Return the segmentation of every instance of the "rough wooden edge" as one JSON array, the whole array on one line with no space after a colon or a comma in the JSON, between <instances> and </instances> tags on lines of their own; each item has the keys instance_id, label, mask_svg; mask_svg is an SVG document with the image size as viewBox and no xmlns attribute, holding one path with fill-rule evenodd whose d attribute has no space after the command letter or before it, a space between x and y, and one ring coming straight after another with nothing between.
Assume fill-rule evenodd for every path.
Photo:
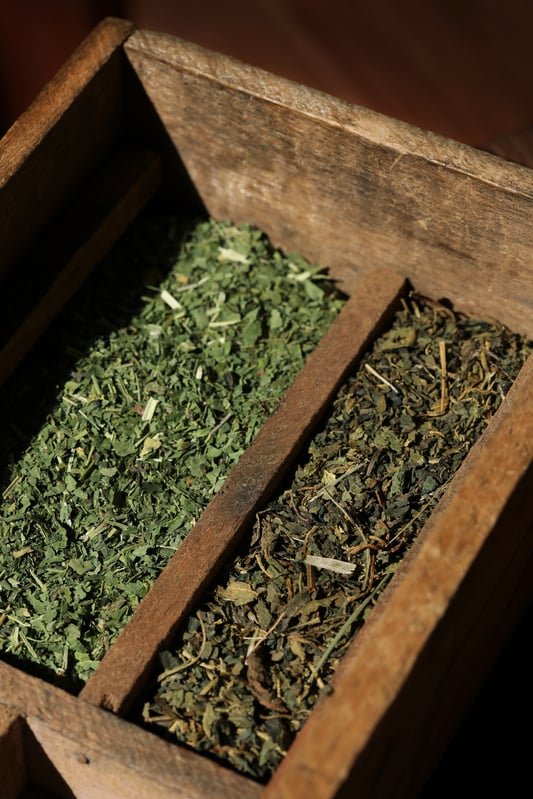
<instances>
[{"instance_id":1,"label":"rough wooden edge","mask_svg":"<svg viewBox=\"0 0 533 799\"><path fill-rule=\"evenodd\" d=\"M226 799L256 799L260 790L257 784L185 749L163 741L140 728L97 708L82 703L76 698L51 685L0 662L0 710L24 719L28 782L31 788L56 791L59 796L124 799L204 799L221 795Z\"/></svg>"},{"instance_id":2,"label":"rough wooden edge","mask_svg":"<svg viewBox=\"0 0 533 799\"><path fill-rule=\"evenodd\" d=\"M78 184L86 178L107 153L119 134L123 121L123 69L126 64L122 44L133 29L133 25L119 20L107 19L99 25L83 43L56 76L45 87L31 106L14 124L0 141L0 277L7 272L63 205L69 201Z\"/></svg>"},{"instance_id":3,"label":"rough wooden edge","mask_svg":"<svg viewBox=\"0 0 533 799\"><path fill-rule=\"evenodd\" d=\"M17 799L26 784L26 771L24 759L22 721L19 710L0 704L0 773L1 777L0 787L2 799Z\"/></svg>"},{"instance_id":4,"label":"rough wooden edge","mask_svg":"<svg viewBox=\"0 0 533 799\"><path fill-rule=\"evenodd\" d=\"M530 502L533 474L533 355L528 361L490 425L461 467L454 490L446 496L426 527L419 546L405 564L341 665L334 683L334 691L319 704L265 790L263 798L290 799L330 799L352 795L356 787L362 796L413 797L419 769L423 776L434 763L471 695L478 676L467 671L479 665L478 653L494 656L502 642L502 627L517 618L506 619L507 603L512 605L516 585L523 591L524 567L531 561L533 510ZM438 726L442 716L446 719L441 730Z\"/></svg>"},{"instance_id":5,"label":"rough wooden edge","mask_svg":"<svg viewBox=\"0 0 533 799\"><path fill-rule=\"evenodd\" d=\"M105 255L152 196L160 183L160 159L155 153L144 148L130 147L122 150L113 158L106 161L98 174L48 230L44 241L39 241L33 250L20 265L15 276L19 290L24 291L25 282L19 286L21 274L27 282L39 276L40 264L53 264L55 268L67 249L66 260L23 321L0 350L0 385L7 379L49 324ZM4 286L2 302L17 303L17 297L8 296L8 285Z\"/></svg>"},{"instance_id":6,"label":"rough wooden edge","mask_svg":"<svg viewBox=\"0 0 533 799\"><path fill-rule=\"evenodd\" d=\"M339 127L378 145L392 148L395 152L417 156L432 163L466 174L512 192L533 196L531 176L519 164L510 164L469 146L432 132L423 130L404 122L347 102L241 62L226 55L214 52L168 34L142 30L133 32L125 44L126 53L138 52L177 67L192 74L206 76L222 86L257 97Z\"/></svg>"},{"instance_id":7,"label":"rough wooden edge","mask_svg":"<svg viewBox=\"0 0 533 799\"><path fill-rule=\"evenodd\" d=\"M0 162L0 189L17 172L49 132L61 119L94 76L131 34L136 29L132 23L120 19L107 18L97 26L81 44L52 80L48 82L30 106L14 123L0 140L2 158Z\"/></svg>"},{"instance_id":8,"label":"rough wooden edge","mask_svg":"<svg viewBox=\"0 0 533 799\"><path fill-rule=\"evenodd\" d=\"M266 501L281 481L344 378L371 339L389 319L404 288L404 278L372 272L362 278L357 293L348 302L303 367L296 380L284 396L276 412L265 424L249 449L245 452L219 492L207 507L200 519L161 574L80 694L81 699L122 714L126 713L142 687L157 654L169 641L180 623L237 544L239 539L246 531L255 511Z\"/></svg>"}]
</instances>

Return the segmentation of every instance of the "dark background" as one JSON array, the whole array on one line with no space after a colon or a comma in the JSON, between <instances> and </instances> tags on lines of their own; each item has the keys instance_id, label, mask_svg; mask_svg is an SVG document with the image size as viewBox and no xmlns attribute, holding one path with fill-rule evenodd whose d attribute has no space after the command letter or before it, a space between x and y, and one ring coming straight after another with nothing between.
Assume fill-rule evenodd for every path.
<instances>
[{"instance_id":1,"label":"dark background","mask_svg":"<svg viewBox=\"0 0 533 799\"><path fill-rule=\"evenodd\" d=\"M19 0L0 3L0 107L5 127L17 118L90 30L104 16L113 15L132 20L138 27L171 33L322 90L479 147L504 133L533 124L533 3L529 0L352 0L198 0L192 3L176 0Z\"/></svg>"},{"instance_id":2,"label":"dark background","mask_svg":"<svg viewBox=\"0 0 533 799\"><path fill-rule=\"evenodd\" d=\"M191 3L167 0L80 1L64 0L20 0L0 5L0 135L19 116L97 22L109 14L134 21L138 27L172 33L323 91L481 148L513 131L533 128L533 3L528 0L375 0L367 2L341 0L201 0ZM529 743L533 705L531 691L533 614L530 609L486 681L480 664L480 694L422 795L426 799L439 799L456 795L514 797L533 796Z\"/></svg>"}]
</instances>

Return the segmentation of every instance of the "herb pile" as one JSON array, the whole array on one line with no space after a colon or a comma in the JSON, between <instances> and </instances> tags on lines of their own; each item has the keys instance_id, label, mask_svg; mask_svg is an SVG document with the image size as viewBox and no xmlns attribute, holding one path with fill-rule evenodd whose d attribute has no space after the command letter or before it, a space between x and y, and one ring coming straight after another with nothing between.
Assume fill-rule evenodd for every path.
<instances>
[{"instance_id":1,"label":"herb pile","mask_svg":"<svg viewBox=\"0 0 533 799\"><path fill-rule=\"evenodd\" d=\"M454 314L447 308L412 295L388 331L377 340L337 396L327 423L313 440L289 487L256 517L251 539L195 613L191 614L172 651L161 653L162 667L154 697L143 706L144 721L161 725L181 742L207 752L240 771L264 781L272 774L321 693L328 690L334 671L400 561L445 490L454 473L500 403L530 351L525 341L503 328Z\"/></svg>"},{"instance_id":2,"label":"herb pile","mask_svg":"<svg viewBox=\"0 0 533 799\"><path fill-rule=\"evenodd\" d=\"M332 322L343 301L323 273L297 256L284 257L255 229L210 221L198 224L181 248L177 221L149 221L113 258L127 260L129 273L148 271L151 285L144 285L142 304L124 292L124 306L136 309L132 317L116 308L119 328L111 317L99 321L100 333L87 352L79 352L47 418L19 458L15 453L22 433L13 420L26 389L15 380L2 397L3 485L0 509L0 648L14 658L39 665L78 684L88 678L147 590L297 373L309 353ZM75 302L62 343L72 354L80 331L94 323L114 272L111 261L90 294ZM25 376L25 383L46 380L46 369ZM174 266L161 283L161 274L171 258Z\"/></svg>"}]
</instances>

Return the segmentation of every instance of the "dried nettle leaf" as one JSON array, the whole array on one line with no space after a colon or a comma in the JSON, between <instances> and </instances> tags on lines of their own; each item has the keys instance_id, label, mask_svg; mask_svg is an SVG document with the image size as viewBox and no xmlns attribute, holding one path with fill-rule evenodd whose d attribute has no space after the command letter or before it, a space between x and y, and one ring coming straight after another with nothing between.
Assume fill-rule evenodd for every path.
<instances>
[{"instance_id":1,"label":"dried nettle leaf","mask_svg":"<svg viewBox=\"0 0 533 799\"><path fill-rule=\"evenodd\" d=\"M191 614L170 654L176 668L159 674L157 692L144 704L144 719L170 731L180 741L210 753L240 771L264 781L274 771L320 695L329 690L335 669L399 562L443 494L453 474L498 407L532 347L505 328L465 317L415 295L398 313L389 331L380 336L336 397L328 421L312 441L289 486L257 516L252 535L196 613Z\"/></svg>"},{"instance_id":2,"label":"dried nettle leaf","mask_svg":"<svg viewBox=\"0 0 533 799\"><path fill-rule=\"evenodd\" d=\"M41 428L18 456L27 420L19 411L30 386L54 380L55 360L14 380L2 396L3 444L3 493L0 508L0 645L10 656L39 664L76 682L86 680L160 571L269 414L339 310L343 301L323 272L300 258L283 256L257 229L212 221L198 223L181 247L179 220L150 218L121 246L90 289L75 303L62 327L53 331L59 350L76 355ZM127 269L117 306L103 306L113 283L117 258ZM100 332L88 350L82 331L95 325ZM129 294L128 281L137 273L143 296ZM34 392L25 412L35 414L40 399Z\"/></svg>"}]
</instances>

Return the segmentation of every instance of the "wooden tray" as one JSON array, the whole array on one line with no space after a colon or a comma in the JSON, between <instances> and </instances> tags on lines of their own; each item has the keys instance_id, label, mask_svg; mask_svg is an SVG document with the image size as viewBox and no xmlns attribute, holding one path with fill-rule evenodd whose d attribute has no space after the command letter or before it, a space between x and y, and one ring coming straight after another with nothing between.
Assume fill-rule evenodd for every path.
<instances>
[{"instance_id":1,"label":"wooden tray","mask_svg":"<svg viewBox=\"0 0 533 799\"><path fill-rule=\"evenodd\" d=\"M246 531L254 512L273 493L346 373L390 315L407 278L429 296L449 299L458 309L496 319L533 338L533 173L525 168L344 103L164 35L137 31L125 21L105 20L2 140L0 167L0 266L2 317L0 380L7 379L51 320L160 185L182 209L205 208L212 216L257 224L279 245L327 266L351 299L282 402L155 584L78 698L0 662L0 770L4 798L44 796L69 797L281 797L414 796L433 768L476 689L531 596L533 452L533 360L528 361L501 408L471 453L339 669L333 692L319 704L266 788L184 748L163 741L123 718L147 680L155 657Z\"/></svg>"}]
</instances>

